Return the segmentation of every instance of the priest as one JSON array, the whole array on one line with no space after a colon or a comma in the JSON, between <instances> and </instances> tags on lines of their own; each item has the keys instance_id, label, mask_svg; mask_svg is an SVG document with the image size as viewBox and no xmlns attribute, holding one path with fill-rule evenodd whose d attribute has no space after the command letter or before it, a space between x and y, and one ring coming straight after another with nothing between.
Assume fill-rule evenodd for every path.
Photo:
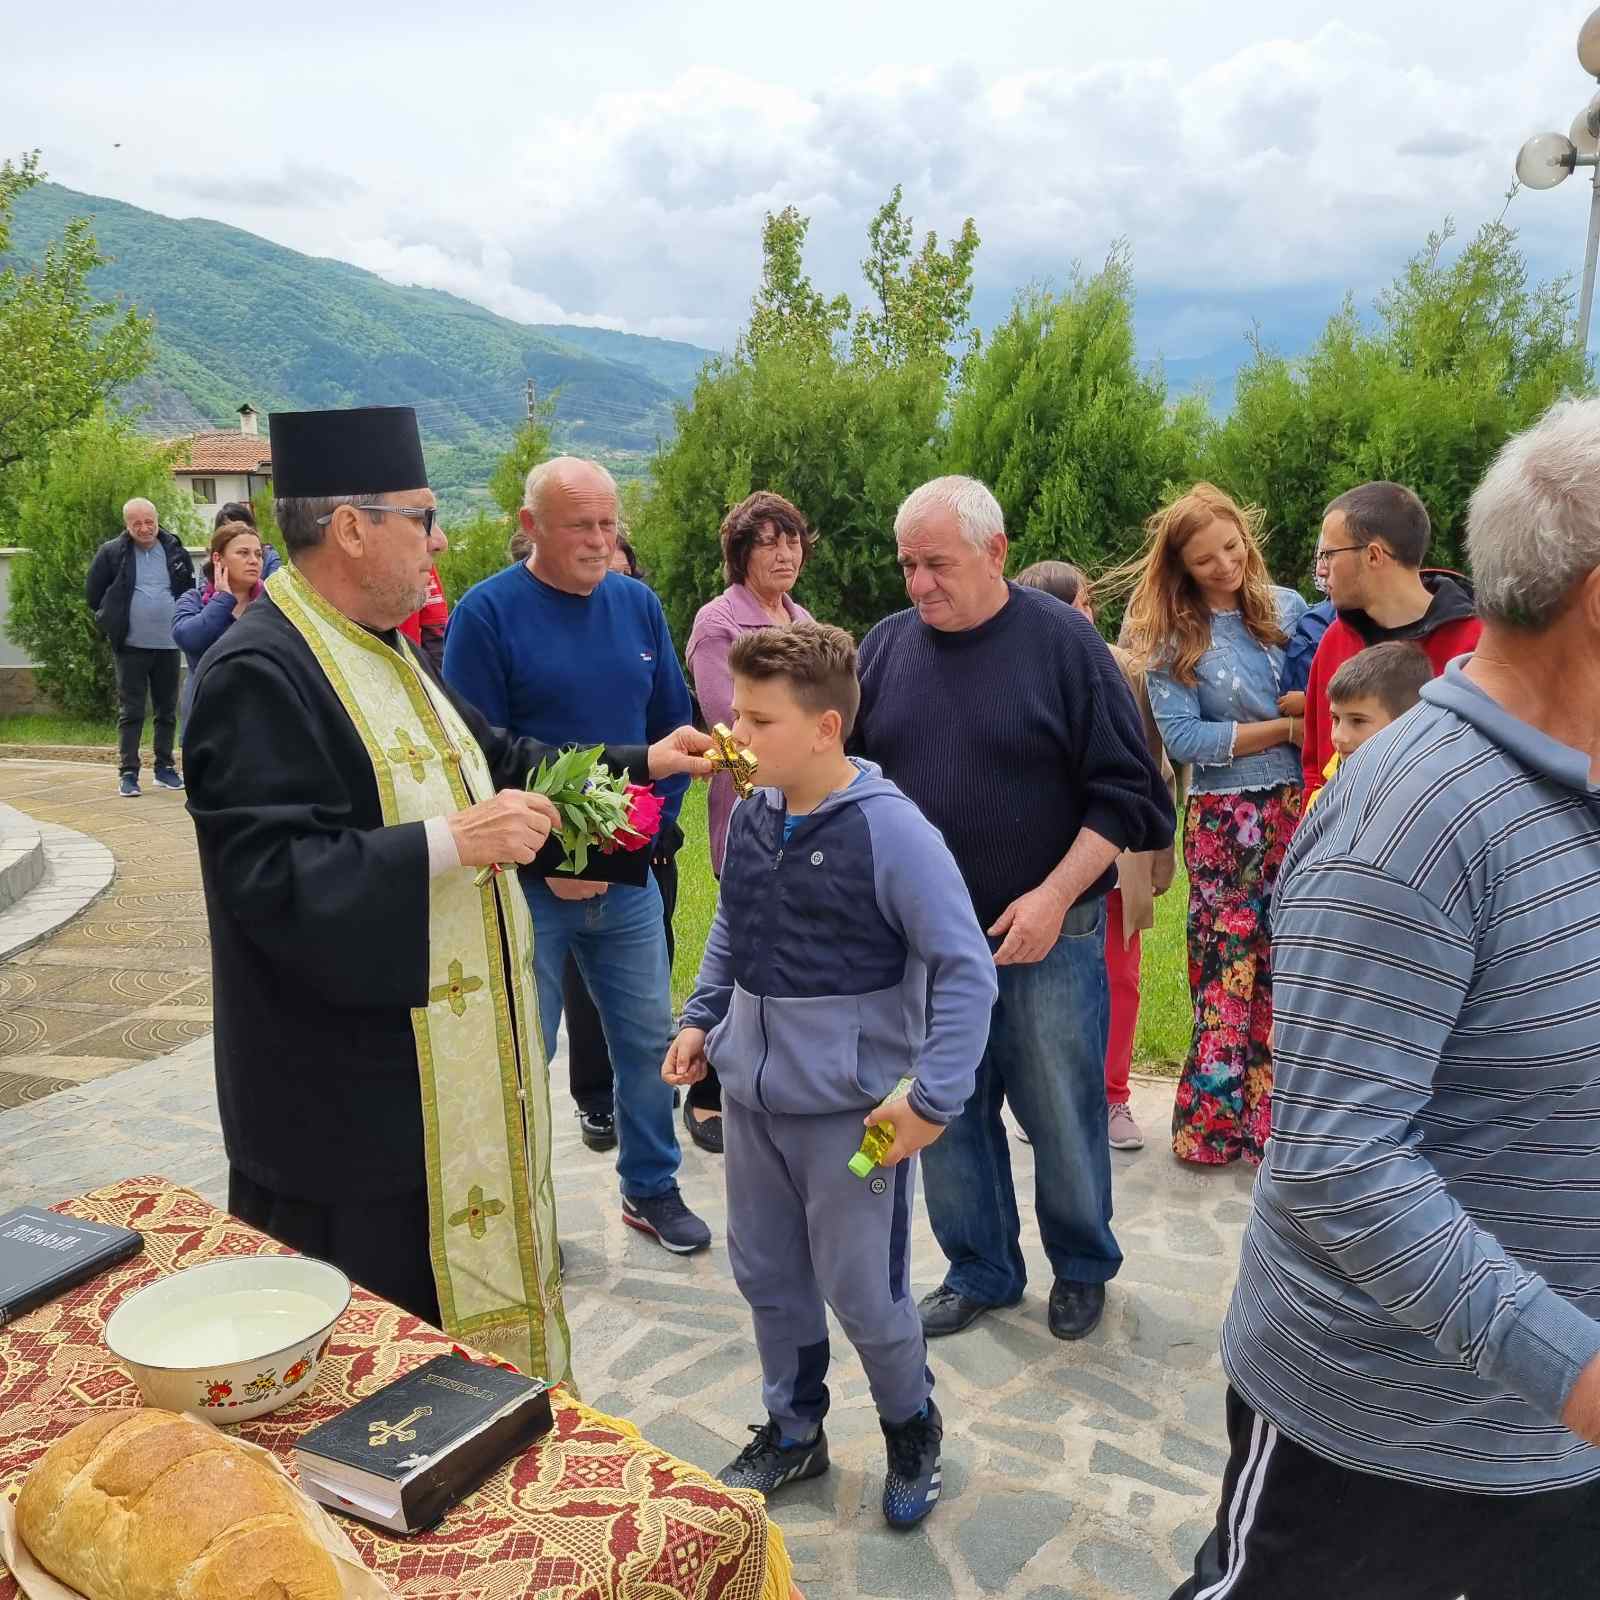
<instances>
[{"instance_id":1,"label":"priest","mask_svg":"<svg viewBox=\"0 0 1600 1600\"><path fill-rule=\"evenodd\" d=\"M413 410L401 407L279 414L270 419L277 517L290 562L201 664L183 746L189 808L196 825L213 952L216 1075L233 1213L300 1251L335 1262L366 1288L551 1382L569 1373L550 1167L550 1108L532 972L532 932L524 898L510 872L474 883L481 866L534 860L556 819L550 801L523 788L547 747L507 737L447 690L397 628L424 603L431 567L444 548ZM654 745L607 752L637 780L709 772L706 736L686 727Z\"/></svg>"}]
</instances>

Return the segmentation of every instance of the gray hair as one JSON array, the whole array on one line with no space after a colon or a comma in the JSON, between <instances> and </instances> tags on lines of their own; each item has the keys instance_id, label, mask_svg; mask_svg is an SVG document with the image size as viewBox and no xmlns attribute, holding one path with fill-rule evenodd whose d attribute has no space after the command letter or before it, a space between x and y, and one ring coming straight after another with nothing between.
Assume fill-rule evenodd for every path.
<instances>
[{"instance_id":1,"label":"gray hair","mask_svg":"<svg viewBox=\"0 0 1600 1600\"><path fill-rule=\"evenodd\" d=\"M141 507L147 509L159 519L158 509L150 499L142 497L133 497L126 501L122 508L122 514L125 526L129 515L133 509Z\"/></svg>"},{"instance_id":2,"label":"gray hair","mask_svg":"<svg viewBox=\"0 0 1600 1600\"><path fill-rule=\"evenodd\" d=\"M1479 614L1489 621L1536 632L1552 625L1574 587L1600 565L1600 399L1567 399L1554 404L1536 424L1503 445L1472 497L1468 510L1467 543Z\"/></svg>"},{"instance_id":3,"label":"gray hair","mask_svg":"<svg viewBox=\"0 0 1600 1600\"><path fill-rule=\"evenodd\" d=\"M364 495L348 495L333 497L274 498L274 515L291 561L324 543L326 527L317 520L330 515L338 507L344 505L358 506L371 503L373 497Z\"/></svg>"},{"instance_id":4,"label":"gray hair","mask_svg":"<svg viewBox=\"0 0 1600 1600\"><path fill-rule=\"evenodd\" d=\"M987 551L995 537L1004 535L1004 518L1001 506L987 486L977 479L950 474L927 482L911 492L899 507L894 523L894 532L897 538L930 512L945 511L954 516L966 541L978 550Z\"/></svg>"},{"instance_id":5,"label":"gray hair","mask_svg":"<svg viewBox=\"0 0 1600 1600\"><path fill-rule=\"evenodd\" d=\"M537 524L541 517L545 488L567 468L576 465L591 467L601 475L620 504L620 495L614 478L602 464L580 457L565 455L551 458L534 466L529 472L525 482L524 505Z\"/></svg>"}]
</instances>

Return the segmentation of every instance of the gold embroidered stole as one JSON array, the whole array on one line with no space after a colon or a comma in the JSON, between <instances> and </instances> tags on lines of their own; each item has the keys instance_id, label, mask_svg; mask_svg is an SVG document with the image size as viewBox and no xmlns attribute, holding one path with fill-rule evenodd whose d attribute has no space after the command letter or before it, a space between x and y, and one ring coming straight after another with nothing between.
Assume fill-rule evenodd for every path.
<instances>
[{"instance_id":1,"label":"gold embroidered stole","mask_svg":"<svg viewBox=\"0 0 1600 1600\"><path fill-rule=\"evenodd\" d=\"M412 1013L423 1113L432 1266L445 1330L554 1383L569 1377L570 1344L561 1295L551 1165L551 1115L532 964L533 926L515 873L497 874L480 890L469 867L433 876L429 896L429 999ZM414 822L460 810L496 792L486 760L471 732L401 639L402 655L346 618L287 565L270 577L266 590L309 646L362 741L375 775L385 826Z\"/></svg>"}]
</instances>

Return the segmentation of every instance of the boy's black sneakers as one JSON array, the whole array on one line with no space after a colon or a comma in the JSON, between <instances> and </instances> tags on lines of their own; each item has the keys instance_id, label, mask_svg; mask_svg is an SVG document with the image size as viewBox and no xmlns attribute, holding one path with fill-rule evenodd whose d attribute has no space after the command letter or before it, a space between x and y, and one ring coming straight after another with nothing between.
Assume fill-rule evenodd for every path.
<instances>
[{"instance_id":1,"label":"boy's black sneakers","mask_svg":"<svg viewBox=\"0 0 1600 1600\"><path fill-rule=\"evenodd\" d=\"M768 1496L789 1484L818 1476L827 1470L830 1464L825 1434L820 1427L811 1443L782 1447L779 1424L769 1419L764 1425L750 1425L755 1438L717 1476L726 1487L755 1489Z\"/></svg>"},{"instance_id":2,"label":"boy's black sneakers","mask_svg":"<svg viewBox=\"0 0 1600 1600\"><path fill-rule=\"evenodd\" d=\"M940 1496L942 1484L941 1449L943 1416L930 1396L925 1413L894 1427L880 1419L887 1446L887 1467L882 1504L883 1514L891 1527L910 1528L924 1519L934 1508Z\"/></svg>"}]
</instances>

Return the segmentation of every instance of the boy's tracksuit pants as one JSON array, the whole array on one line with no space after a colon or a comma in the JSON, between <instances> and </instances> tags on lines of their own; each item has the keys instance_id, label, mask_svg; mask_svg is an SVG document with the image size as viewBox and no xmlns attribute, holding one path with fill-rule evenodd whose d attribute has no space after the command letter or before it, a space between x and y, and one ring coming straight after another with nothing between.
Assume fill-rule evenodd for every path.
<instances>
[{"instance_id":1,"label":"boy's tracksuit pants","mask_svg":"<svg viewBox=\"0 0 1600 1600\"><path fill-rule=\"evenodd\" d=\"M831 1308L863 1362L878 1413L888 1423L901 1424L920 1411L933 1387L920 1320L910 1289L909 1250L916 1161L906 1161L860 1180L846 1166L865 1132L864 1110L803 1116L766 1113L724 1095L728 1249L736 1281L752 1310L767 1412L788 1438L808 1437L827 1412L829 1348L826 1308Z\"/></svg>"}]
</instances>

